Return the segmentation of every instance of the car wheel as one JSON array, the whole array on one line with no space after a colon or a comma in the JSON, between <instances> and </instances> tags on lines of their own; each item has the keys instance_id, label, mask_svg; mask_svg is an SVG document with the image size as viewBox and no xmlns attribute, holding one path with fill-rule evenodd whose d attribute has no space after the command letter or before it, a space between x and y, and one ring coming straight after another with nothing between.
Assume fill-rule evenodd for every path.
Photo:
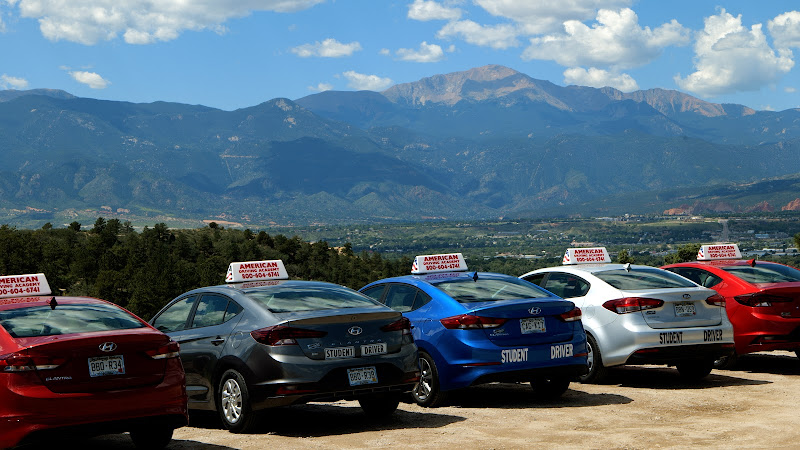
<instances>
[{"instance_id":1,"label":"car wheel","mask_svg":"<svg viewBox=\"0 0 800 450\"><path fill-rule=\"evenodd\" d=\"M170 426L150 426L150 427L132 430L130 432L130 436L133 443L136 448L145 449L164 449L171 441L174 429Z\"/></svg>"},{"instance_id":2,"label":"car wheel","mask_svg":"<svg viewBox=\"0 0 800 450\"><path fill-rule=\"evenodd\" d=\"M248 390L246 383L242 375L237 371L232 369L226 371L223 375L220 382L217 394L217 408L224 427L230 431L236 433L246 432L253 426L255 419L255 415L251 408Z\"/></svg>"},{"instance_id":3,"label":"car wheel","mask_svg":"<svg viewBox=\"0 0 800 450\"><path fill-rule=\"evenodd\" d=\"M690 360L688 361L684 361L676 364L676 367L681 376L690 380L699 380L709 375L713 368L714 364L714 360Z\"/></svg>"},{"instance_id":4,"label":"car wheel","mask_svg":"<svg viewBox=\"0 0 800 450\"><path fill-rule=\"evenodd\" d=\"M727 356L723 356L715 360L713 366L716 369L729 369L735 366L735 365L738 360L738 354L734 353Z\"/></svg>"},{"instance_id":5,"label":"car wheel","mask_svg":"<svg viewBox=\"0 0 800 450\"><path fill-rule=\"evenodd\" d=\"M568 390L570 383L569 379L534 378L530 383L535 395L538 399L544 399L548 400L557 398L564 394Z\"/></svg>"},{"instance_id":6,"label":"car wheel","mask_svg":"<svg viewBox=\"0 0 800 450\"><path fill-rule=\"evenodd\" d=\"M588 373L579 377L579 381L583 383L598 383L607 375L607 369L603 364L602 356L595 339L589 334L587 334L587 351Z\"/></svg>"},{"instance_id":7,"label":"car wheel","mask_svg":"<svg viewBox=\"0 0 800 450\"><path fill-rule=\"evenodd\" d=\"M394 413L398 407L400 400L400 394L390 393L392 394L379 395L360 398L358 399L360 406L366 415L372 418L382 419L388 417Z\"/></svg>"},{"instance_id":8,"label":"car wheel","mask_svg":"<svg viewBox=\"0 0 800 450\"><path fill-rule=\"evenodd\" d=\"M420 379L412 392L412 396L417 404L424 407L435 407L440 406L446 401L447 393L440 390L438 371L432 357L426 353L420 351L419 358L419 362L421 374Z\"/></svg>"}]
</instances>

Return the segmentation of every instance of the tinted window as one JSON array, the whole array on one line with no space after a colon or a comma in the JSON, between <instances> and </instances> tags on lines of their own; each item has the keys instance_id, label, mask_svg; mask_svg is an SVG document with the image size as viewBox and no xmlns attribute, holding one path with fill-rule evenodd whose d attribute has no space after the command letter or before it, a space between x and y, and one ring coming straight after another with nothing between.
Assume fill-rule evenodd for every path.
<instances>
[{"instance_id":1,"label":"tinted window","mask_svg":"<svg viewBox=\"0 0 800 450\"><path fill-rule=\"evenodd\" d=\"M244 291L247 296L258 302L272 312L279 313L347 308L366 307L383 308L380 303L366 296L347 288L339 286L292 286L282 285L277 288L270 288L259 290L255 289Z\"/></svg>"},{"instance_id":2,"label":"tinted window","mask_svg":"<svg viewBox=\"0 0 800 450\"><path fill-rule=\"evenodd\" d=\"M543 286L543 280L546 274L545 273L541 273L539 274L535 274L524 277L525 280L531 282L540 286Z\"/></svg>"},{"instance_id":3,"label":"tinted window","mask_svg":"<svg viewBox=\"0 0 800 450\"><path fill-rule=\"evenodd\" d=\"M225 321L229 303L229 299L223 296L214 294L203 294L198 303L192 323L192 328L204 327L208 326L219 325ZM228 320L233 317L229 315Z\"/></svg>"},{"instance_id":4,"label":"tinted window","mask_svg":"<svg viewBox=\"0 0 800 450\"><path fill-rule=\"evenodd\" d=\"M588 292L590 285L584 280L572 274L556 272L550 272L545 285L543 287L553 293L563 298L569 298L582 297Z\"/></svg>"},{"instance_id":5,"label":"tinted window","mask_svg":"<svg viewBox=\"0 0 800 450\"><path fill-rule=\"evenodd\" d=\"M372 298L377 301L380 301L384 291L385 285L380 285L378 286L372 287L363 291L362 293Z\"/></svg>"},{"instance_id":6,"label":"tinted window","mask_svg":"<svg viewBox=\"0 0 800 450\"><path fill-rule=\"evenodd\" d=\"M112 304L68 304L58 305L54 310L49 306L38 306L0 311L0 323L10 335L17 338L28 337L57 335L75 333L107 331L140 328L145 326L141 321L125 311Z\"/></svg>"},{"instance_id":7,"label":"tinted window","mask_svg":"<svg viewBox=\"0 0 800 450\"><path fill-rule=\"evenodd\" d=\"M682 267L668 268L668 270L678 274L696 283L705 287L712 287L720 283L723 279L705 270L696 268Z\"/></svg>"},{"instance_id":8,"label":"tinted window","mask_svg":"<svg viewBox=\"0 0 800 450\"><path fill-rule=\"evenodd\" d=\"M768 283L791 282L796 282L800 281L800 270L791 267L778 264L757 264L752 267L748 265L721 267L726 271L735 275L750 283Z\"/></svg>"},{"instance_id":9,"label":"tinted window","mask_svg":"<svg viewBox=\"0 0 800 450\"><path fill-rule=\"evenodd\" d=\"M550 297L550 294L540 289L535 285L520 279L510 277L505 279L480 278L476 281L470 278L451 279L436 283L435 286L443 291L460 303L466 303L509 300L535 298Z\"/></svg>"},{"instance_id":10,"label":"tinted window","mask_svg":"<svg viewBox=\"0 0 800 450\"><path fill-rule=\"evenodd\" d=\"M629 272L623 269L592 272L596 277L604 281L615 288L622 290L657 289L662 288L677 288L696 287L696 285L690 281L669 271L655 268L632 268Z\"/></svg>"},{"instance_id":11,"label":"tinted window","mask_svg":"<svg viewBox=\"0 0 800 450\"><path fill-rule=\"evenodd\" d=\"M187 321L196 297L192 296L177 301L153 320L152 325L156 328L164 332L168 332L179 331L185 329Z\"/></svg>"},{"instance_id":12,"label":"tinted window","mask_svg":"<svg viewBox=\"0 0 800 450\"><path fill-rule=\"evenodd\" d=\"M398 284L391 284L388 289L386 296L386 305L399 312L408 312L417 309L426 304L431 300L430 296L416 288L408 285Z\"/></svg>"}]
</instances>

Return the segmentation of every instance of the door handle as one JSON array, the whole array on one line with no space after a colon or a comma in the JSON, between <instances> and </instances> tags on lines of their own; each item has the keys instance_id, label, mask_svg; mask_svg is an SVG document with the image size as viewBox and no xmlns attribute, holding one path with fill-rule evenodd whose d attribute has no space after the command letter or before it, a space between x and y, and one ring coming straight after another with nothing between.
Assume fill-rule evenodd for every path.
<instances>
[{"instance_id":1,"label":"door handle","mask_svg":"<svg viewBox=\"0 0 800 450\"><path fill-rule=\"evenodd\" d=\"M225 339L219 336L217 336L217 338L211 340L211 343L216 346L217 346L225 342Z\"/></svg>"}]
</instances>

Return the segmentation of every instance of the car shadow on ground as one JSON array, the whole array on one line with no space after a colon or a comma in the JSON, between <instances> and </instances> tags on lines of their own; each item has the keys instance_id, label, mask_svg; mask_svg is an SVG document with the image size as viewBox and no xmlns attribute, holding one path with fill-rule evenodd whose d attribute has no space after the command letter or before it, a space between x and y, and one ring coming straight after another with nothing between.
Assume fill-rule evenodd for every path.
<instances>
[{"instance_id":1,"label":"car shadow on ground","mask_svg":"<svg viewBox=\"0 0 800 450\"><path fill-rule=\"evenodd\" d=\"M342 435L365 432L413 428L438 428L466 420L464 417L437 413L433 410L425 410L424 412L410 411L401 404L400 408L388 418L383 419L371 418L365 415L357 402L318 403L265 410L259 414L258 423L250 434L273 434L288 437L316 437ZM190 426L199 428L222 429L219 417L212 413L193 413L190 417Z\"/></svg>"},{"instance_id":2,"label":"car shadow on ground","mask_svg":"<svg viewBox=\"0 0 800 450\"><path fill-rule=\"evenodd\" d=\"M738 386L770 384L770 381L749 379L732 376L736 372L715 370L708 376L699 380L691 380L683 378L674 367L660 366L635 366L610 367L605 379L600 384L604 385L651 389L704 389L728 386Z\"/></svg>"},{"instance_id":3,"label":"car shadow on ground","mask_svg":"<svg viewBox=\"0 0 800 450\"><path fill-rule=\"evenodd\" d=\"M74 439L60 438L31 445L20 447L19 450L52 450L56 448L66 449L70 448L84 450L132 450L136 449L130 438L127 434L116 434L114 435L106 435L88 439ZM170 450L187 449L198 450L235 450L235 447L231 447L204 443L191 440L173 439L167 448Z\"/></svg>"},{"instance_id":4,"label":"car shadow on ground","mask_svg":"<svg viewBox=\"0 0 800 450\"><path fill-rule=\"evenodd\" d=\"M470 408L528 409L533 408L568 408L594 406L627 404L633 401L630 397L611 393L590 393L579 390L580 383L573 382L570 389L560 397L553 399L546 399L537 396L528 383L493 383L475 386L450 392L446 406Z\"/></svg>"},{"instance_id":5,"label":"car shadow on ground","mask_svg":"<svg viewBox=\"0 0 800 450\"><path fill-rule=\"evenodd\" d=\"M765 373L779 375L800 375L800 360L794 353L784 352L775 352L773 353L760 353L748 354L739 356L734 366L720 372L723 373L730 373L743 372L756 374L761 373Z\"/></svg>"}]
</instances>

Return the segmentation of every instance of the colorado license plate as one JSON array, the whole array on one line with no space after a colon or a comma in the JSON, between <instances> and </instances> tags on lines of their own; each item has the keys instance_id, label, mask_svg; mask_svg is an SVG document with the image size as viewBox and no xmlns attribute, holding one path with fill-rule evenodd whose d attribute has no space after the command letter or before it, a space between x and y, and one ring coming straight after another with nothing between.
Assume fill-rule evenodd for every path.
<instances>
[{"instance_id":1,"label":"colorado license plate","mask_svg":"<svg viewBox=\"0 0 800 450\"><path fill-rule=\"evenodd\" d=\"M349 380L350 385L354 386L366 384L374 384L378 382L376 370L374 366L367 367L348 369L347 372Z\"/></svg>"},{"instance_id":2,"label":"colorado license plate","mask_svg":"<svg viewBox=\"0 0 800 450\"><path fill-rule=\"evenodd\" d=\"M675 315L679 317L687 316L691 316L696 314L695 310L695 306L693 302L682 302L674 304L675 311Z\"/></svg>"},{"instance_id":3,"label":"colorado license plate","mask_svg":"<svg viewBox=\"0 0 800 450\"><path fill-rule=\"evenodd\" d=\"M125 374L124 360L122 355L114 355L116 356L93 357L88 359L90 377L94 377Z\"/></svg>"},{"instance_id":4,"label":"colorado license plate","mask_svg":"<svg viewBox=\"0 0 800 450\"><path fill-rule=\"evenodd\" d=\"M535 318L526 318L520 319L521 333L523 334L538 333L542 333L546 331L545 326L545 321L543 317L537 317Z\"/></svg>"}]
</instances>

